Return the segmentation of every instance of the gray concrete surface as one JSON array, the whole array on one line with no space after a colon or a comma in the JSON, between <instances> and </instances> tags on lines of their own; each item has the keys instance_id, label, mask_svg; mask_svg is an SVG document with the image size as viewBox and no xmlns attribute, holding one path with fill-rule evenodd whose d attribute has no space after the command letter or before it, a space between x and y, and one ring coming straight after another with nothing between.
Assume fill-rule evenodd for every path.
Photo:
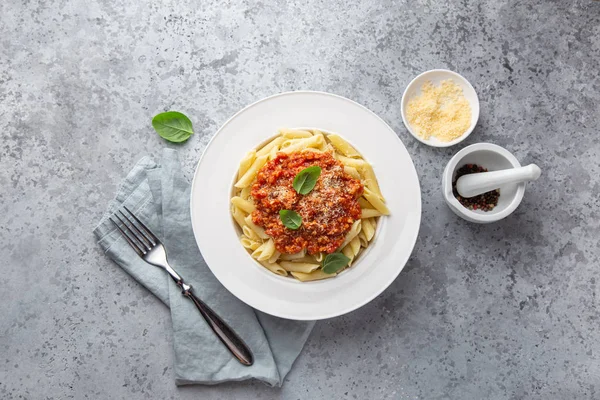
<instances>
[{"instance_id":1,"label":"gray concrete surface","mask_svg":"<svg viewBox=\"0 0 600 400\"><path fill-rule=\"evenodd\" d=\"M0 8L0 251L2 257L0 287L0 398L5 399L231 399L600 399L600 336L599 324L600 150L598 124L600 113L600 2L591 0L473 1L323 1L235 2L183 0L2 0ZM150 128L151 116L167 108L183 111L193 119L197 134L180 147L187 176L218 126L241 107L270 94L297 89L323 90L352 98L376 112L395 129L414 159L423 189L423 218L420 236L412 257L402 274L381 296L355 313L319 323L282 389L273 389L256 382L177 388L173 381L169 311L100 253L91 232L123 176L142 155L157 155L165 143ZM535 162L545 171L541 180L530 186L517 213L499 223L481 227L459 220L444 204L438 187L443 167L457 149L432 149L415 142L402 125L398 107L403 89L413 76L430 68L448 68L464 74L474 85L481 99L481 122L466 143L491 142L507 147L524 163Z\"/></svg>"}]
</instances>

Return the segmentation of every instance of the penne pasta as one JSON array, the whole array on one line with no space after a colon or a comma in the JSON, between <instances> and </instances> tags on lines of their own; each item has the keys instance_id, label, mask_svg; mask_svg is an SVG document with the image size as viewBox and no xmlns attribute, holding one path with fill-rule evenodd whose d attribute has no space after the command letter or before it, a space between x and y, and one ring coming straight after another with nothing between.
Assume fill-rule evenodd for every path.
<instances>
[{"instance_id":1,"label":"penne pasta","mask_svg":"<svg viewBox=\"0 0 600 400\"><path fill-rule=\"evenodd\" d=\"M326 149L324 150L333 154L337 153L336 152L335 148L330 144L328 143L323 147Z\"/></svg>"},{"instance_id":2,"label":"penne pasta","mask_svg":"<svg viewBox=\"0 0 600 400\"><path fill-rule=\"evenodd\" d=\"M342 270L351 266L374 238L379 217L390 214L387 206L373 168L350 143L337 134L326 134L316 129L293 129L281 128L278 135L258 149L248 152L240 162L236 180L230 201L232 217L241 230L240 243L264 268L277 275L288 276L303 282L319 280L334 277ZM327 165L332 165L330 156L339 161L343 166L343 174L361 182L363 186L363 194L357 200L361 210L361 218L354 221L345 235L342 244L335 250L348 257L349 263L334 274L323 273L322 266L328 254L318 250L315 254L308 254L306 248L294 254L287 254L279 252L279 236L271 237L262 226L269 227L269 232L279 232L273 226L273 222L284 225L284 229L293 229L294 222L284 220L284 214L278 216L279 208L294 211L289 195L292 188L284 186L282 191L276 184L265 184L263 179L256 188L263 191L254 192L257 200L252 196L252 189L261 170L265 171L261 177L277 180L280 175L269 175L269 171L277 171L278 163L269 163L269 169L262 169L266 164L279 156L279 171L286 171L286 168L294 168L294 164L284 164L290 157L286 158L281 153L288 154L297 153L293 156L306 166L318 165L334 176L342 174L338 167L335 172ZM319 231L310 231L318 226L316 221L302 221L302 226L312 235ZM325 248L331 239L318 233L319 250ZM311 197L311 202L323 202L322 186L317 186L316 197ZM324 182L334 196L340 191L339 186ZM264 195L276 205L276 209L265 208ZM336 198L327 198L329 208ZM261 220L261 227L253 222L253 214L257 221ZM318 164L319 160L329 160L329 164ZM288 236L291 244L295 243L295 236ZM341 206L341 212L347 212L348 208ZM314 155L302 154L305 152L315 153ZM313 240L304 235L305 240ZM312 164L305 162L317 160ZM319 220L319 224L328 224ZM278 239L276 247L274 238ZM264 187L271 189L265 192ZM303 196L308 194L297 192ZM314 179L319 180L318 174ZM309 188L309 192L315 189Z\"/></svg>"},{"instance_id":3,"label":"penne pasta","mask_svg":"<svg viewBox=\"0 0 600 400\"><path fill-rule=\"evenodd\" d=\"M315 264L314 263L320 264L319 263L315 258L313 255L307 255L301 258L295 259L294 258L293 262L311 263Z\"/></svg>"},{"instance_id":4,"label":"penne pasta","mask_svg":"<svg viewBox=\"0 0 600 400\"><path fill-rule=\"evenodd\" d=\"M351 176L356 179L361 180L361 177L357 169L353 167L349 166L344 166L344 172L345 172Z\"/></svg>"},{"instance_id":5,"label":"penne pasta","mask_svg":"<svg viewBox=\"0 0 600 400\"><path fill-rule=\"evenodd\" d=\"M318 148L305 148L307 149L303 149L302 152L310 152L321 153L324 151Z\"/></svg>"},{"instance_id":6,"label":"penne pasta","mask_svg":"<svg viewBox=\"0 0 600 400\"><path fill-rule=\"evenodd\" d=\"M371 218L374 217L378 217L384 215L384 214L379 211L378 210L369 208L370 209L362 209L361 212L361 219Z\"/></svg>"},{"instance_id":7,"label":"penne pasta","mask_svg":"<svg viewBox=\"0 0 600 400\"><path fill-rule=\"evenodd\" d=\"M288 274L289 273L278 264L277 263L261 262L260 262L261 265L270 271L278 275L283 276L287 276Z\"/></svg>"},{"instance_id":8,"label":"penne pasta","mask_svg":"<svg viewBox=\"0 0 600 400\"><path fill-rule=\"evenodd\" d=\"M270 160L274 159L279 151L279 147L273 147L269 153L268 159Z\"/></svg>"},{"instance_id":9,"label":"penne pasta","mask_svg":"<svg viewBox=\"0 0 600 400\"><path fill-rule=\"evenodd\" d=\"M252 257L253 257L259 261L266 261L270 259L276 251L274 243L272 239L265 242L260 246L252 253Z\"/></svg>"},{"instance_id":10,"label":"penne pasta","mask_svg":"<svg viewBox=\"0 0 600 400\"><path fill-rule=\"evenodd\" d=\"M322 151L326 151L328 148L328 144L322 132L316 130L313 132L314 136L318 138L317 143L315 147Z\"/></svg>"},{"instance_id":11,"label":"penne pasta","mask_svg":"<svg viewBox=\"0 0 600 400\"><path fill-rule=\"evenodd\" d=\"M282 128L283 129L279 129L279 131L283 138L290 139L305 138L313 136L314 135L310 132L306 130L298 130Z\"/></svg>"},{"instance_id":12,"label":"penne pasta","mask_svg":"<svg viewBox=\"0 0 600 400\"><path fill-rule=\"evenodd\" d=\"M365 248L368 246L369 242L370 241L366 239L366 234L365 236L364 230L362 230L357 237L359 238L361 246Z\"/></svg>"},{"instance_id":13,"label":"penne pasta","mask_svg":"<svg viewBox=\"0 0 600 400\"><path fill-rule=\"evenodd\" d=\"M360 241L360 240L357 236L350 241L350 243L343 248L342 251L343 254L350 259L350 262L348 263L348 267L351 266L354 260L358 254L361 248Z\"/></svg>"},{"instance_id":14,"label":"penne pasta","mask_svg":"<svg viewBox=\"0 0 600 400\"><path fill-rule=\"evenodd\" d=\"M383 202L379 196L372 192L367 188L365 186L364 191L364 197L372 204L374 208L384 215L389 215L389 211L387 207Z\"/></svg>"},{"instance_id":15,"label":"penne pasta","mask_svg":"<svg viewBox=\"0 0 600 400\"><path fill-rule=\"evenodd\" d=\"M309 273L314 271L320 268L320 264L306 263L302 262L280 261L279 263L286 271L291 272L296 272Z\"/></svg>"},{"instance_id":16,"label":"penne pasta","mask_svg":"<svg viewBox=\"0 0 600 400\"><path fill-rule=\"evenodd\" d=\"M349 266L351 265L353 261L355 256L352 250L349 245L348 245L341 249L342 254L343 254L350 260L348 264Z\"/></svg>"},{"instance_id":17,"label":"penne pasta","mask_svg":"<svg viewBox=\"0 0 600 400\"><path fill-rule=\"evenodd\" d=\"M284 149L294 144L298 143L300 139L298 138L293 138L291 139L285 139L281 144L280 149Z\"/></svg>"},{"instance_id":18,"label":"penne pasta","mask_svg":"<svg viewBox=\"0 0 600 400\"><path fill-rule=\"evenodd\" d=\"M279 148L284 139L283 137L277 137L270 142L264 146L259 150L256 152L256 156L259 157L267 155L271 152L272 148L275 147Z\"/></svg>"},{"instance_id":19,"label":"penne pasta","mask_svg":"<svg viewBox=\"0 0 600 400\"><path fill-rule=\"evenodd\" d=\"M292 260L296 260L304 258L306 254L306 250L304 248L303 250L297 253L293 254L283 254L281 257L282 260L286 260L288 261Z\"/></svg>"},{"instance_id":20,"label":"penne pasta","mask_svg":"<svg viewBox=\"0 0 600 400\"><path fill-rule=\"evenodd\" d=\"M366 162L361 169L361 172L364 178L364 184L372 193L376 195L384 202L385 202L380 190L374 171L371 165Z\"/></svg>"},{"instance_id":21,"label":"penne pasta","mask_svg":"<svg viewBox=\"0 0 600 400\"><path fill-rule=\"evenodd\" d=\"M242 227L242 231L244 235L252 240L257 241L261 241L261 238L251 229L246 225Z\"/></svg>"},{"instance_id":22,"label":"penne pasta","mask_svg":"<svg viewBox=\"0 0 600 400\"><path fill-rule=\"evenodd\" d=\"M238 196L231 198L231 203L242 210L247 213L252 213L256 208L253 202L251 201Z\"/></svg>"},{"instance_id":23,"label":"penne pasta","mask_svg":"<svg viewBox=\"0 0 600 400\"><path fill-rule=\"evenodd\" d=\"M243 188L238 195L243 199L247 200L250 199L251 193L251 187L249 186L244 188ZM359 201L360 203L360 198Z\"/></svg>"},{"instance_id":24,"label":"penne pasta","mask_svg":"<svg viewBox=\"0 0 600 400\"><path fill-rule=\"evenodd\" d=\"M348 243L358 235L362 228L362 220L358 220L353 223L353 224L344 241L340 247L341 248L345 247Z\"/></svg>"},{"instance_id":25,"label":"penne pasta","mask_svg":"<svg viewBox=\"0 0 600 400\"><path fill-rule=\"evenodd\" d=\"M264 228L261 227L255 224L252 220L252 219L251 215L247 215L249 216L245 217L244 221L247 227L257 236L261 239L269 239L270 237L265 233Z\"/></svg>"},{"instance_id":26,"label":"penne pasta","mask_svg":"<svg viewBox=\"0 0 600 400\"><path fill-rule=\"evenodd\" d=\"M281 151L287 153L291 153L296 151L300 151L307 148L312 147L318 147L322 144L324 140L322 135L315 135L309 138L299 139L285 148L282 148Z\"/></svg>"},{"instance_id":27,"label":"penne pasta","mask_svg":"<svg viewBox=\"0 0 600 400\"><path fill-rule=\"evenodd\" d=\"M320 134L315 134L315 136L319 137L319 143L314 147L317 149L321 151L322 152L330 152L334 149L333 148L325 139L323 135L324 134L318 133Z\"/></svg>"},{"instance_id":28,"label":"penne pasta","mask_svg":"<svg viewBox=\"0 0 600 400\"><path fill-rule=\"evenodd\" d=\"M337 156L338 160L344 164L346 166L350 166L360 170L366 163L365 161L359 159L355 159L347 157L340 155Z\"/></svg>"},{"instance_id":29,"label":"penne pasta","mask_svg":"<svg viewBox=\"0 0 600 400\"><path fill-rule=\"evenodd\" d=\"M272 263L270 264L276 263L279 258L281 254L280 252L276 250L270 258L269 257L268 263Z\"/></svg>"},{"instance_id":30,"label":"penne pasta","mask_svg":"<svg viewBox=\"0 0 600 400\"><path fill-rule=\"evenodd\" d=\"M332 134L327 137L331 143L343 156L350 157L360 157L360 154L345 140L338 135Z\"/></svg>"},{"instance_id":31,"label":"penne pasta","mask_svg":"<svg viewBox=\"0 0 600 400\"><path fill-rule=\"evenodd\" d=\"M372 209L374 208L364 197L360 197L358 200L359 204L362 209L368 208Z\"/></svg>"},{"instance_id":32,"label":"penne pasta","mask_svg":"<svg viewBox=\"0 0 600 400\"><path fill-rule=\"evenodd\" d=\"M371 218L367 218L369 219L363 219L362 222L362 228L366 238L368 242L369 241L373 238L375 230L375 227L373 226L371 222Z\"/></svg>"},{"instance_id":33,"label":"penne pasta","mask_svg":"<svg viewBox=\"0 0 600 400\"><path fill-rule=\"evenodd\" d=\"M237 207L233 205L232 204L231 211L232 216L241 229L245 226L245 222L244 220L245 216L241 210Z\"/></svg>"},{"instance_id":34,"label":"penne pasta","mask_svg":"<svg viewBox=\"0 0 600 400\"><path fill-rule=\"evenodd\" d=\"M240 162L239 166L237 179L239 180L245 173L252 164L254 161L256 157L256 151L252 150L252 151L248 152Z\"/></svg>"},{"instance_id":35,"label":"penne pasta","mask_svg":"<svg viewBox=\"0 0 600 400\"><path fill-rule=\"evenodd\" d=\"M373 229L376 229L377 225L378 218L370 218L370 221L373 227Z\"/></svg>"},{"instance_id":36,"label":"penne pasta","mask_svg":"<svg viewBox=\"0 0 600 400\"><path fill-rule=\"evenodd\" d=\"M241 245L245 248L254 251L262 244L256 241L252 240L244 235L242 235L240 239Z\"/></svg>"},{"instance_id":37,"label":"penne pasta","mask_svg":"<svg viewBox=\"0 0 600 400\"><path fill-rule=\"evenodd\" d=\"M252 164L244 174L238 181L234 186L238 188L244 188L250 185L256 176L258 172L264 165L267 161L268 155L262 155L264 156L257 157Z\"/></svg>"},{"instance_id":38,"label":"penne pasta","mask_svg":"<svg viewBox=\"0 0 600 400\"><path fill-rule=\"evenodd\" d=\"M338 274L328 274L324 273L321 269L309 273L295 272L291 272L292 277L293 276L297 279L303 282L319 280L330 278L331 278L337 275Z\"/></svg>"},{"instance_id":39,"label":"penne pasta","mask_svg":"<svg viewBox=\"0 0 600 400\"><path fill-rule=\"evenodd\" d=\"M354 237L350 242L348 245L351 249L355 257L357 255L360 250L361 247L360 240L358 237Z\"/></svg>"}]
</instances>

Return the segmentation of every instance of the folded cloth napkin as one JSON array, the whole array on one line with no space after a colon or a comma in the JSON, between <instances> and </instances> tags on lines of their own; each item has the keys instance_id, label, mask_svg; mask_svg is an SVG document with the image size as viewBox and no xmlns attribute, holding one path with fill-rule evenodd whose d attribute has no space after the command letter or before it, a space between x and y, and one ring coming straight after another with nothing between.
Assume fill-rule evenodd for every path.
<instances>
[{"instance_id":1,"label":"folded cloth napkin","mask_svg":"<svg viewBox=\"0 0 600 400\"><path fill-rule=\"evenodd\" d=\"M190 185L182 176L176 150L164 149L160 165L145 156L139 161L121 184L114 201L110 203L106 213L94 231L99 244L110 258L169 307L172 316L174 351L174 369L177 384L214 384L227 381L237 381L255 378L274 386L280 386L306 341L315 322L292 321L271 316L253 309L236 298L219 283L205 263L195 241L191 224L189 200L190 196ZM121 206L125 205L161 239L167 250L171 266L194 288L196 295L202 299L226 321L243 339L253 352L255 361L252 367L243 366L228 351L211 330L191 301L183 296L180 290L164 271L146 263L132 250L108 218Z\"/></svg>"}]
</instances>

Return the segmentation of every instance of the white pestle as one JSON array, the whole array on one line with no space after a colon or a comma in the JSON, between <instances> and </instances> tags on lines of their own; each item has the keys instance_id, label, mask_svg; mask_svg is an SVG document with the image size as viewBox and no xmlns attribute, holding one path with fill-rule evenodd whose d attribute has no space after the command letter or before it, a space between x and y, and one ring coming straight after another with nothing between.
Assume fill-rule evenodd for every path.
<instances>
[{"instance_id":1,"label":"white pestle","mask_svg":"<svg viewBox=\"0 0 600 400\"><path fill-rule=\"evenodd\" d=\"M475 173L462 176L458 179L456 186L458 193L463 197L467 198L476 196L498 188L507 184L514 184L529 181L537 180L541 174L541 169L534 163L524 167L501 170L489 172Z\"/></svg>"}]
</instances>

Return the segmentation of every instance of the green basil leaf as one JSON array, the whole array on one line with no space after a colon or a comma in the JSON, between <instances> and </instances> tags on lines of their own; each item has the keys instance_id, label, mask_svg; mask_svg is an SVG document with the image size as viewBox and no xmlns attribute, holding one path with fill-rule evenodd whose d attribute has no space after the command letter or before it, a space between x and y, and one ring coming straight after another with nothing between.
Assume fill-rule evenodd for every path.
<instances>
[{"instance_id":1,"label":"green basil leaf","mask_svg":"<svg viewBox=\"0 0 600 400\"><path fill-rule=\"evenodd\" d=\"M344 267L347 266L350 261L350 259L340 252L338 252L329 254L324 258L323 263L322 271L327 274L333 274L337 272Z\"/></svg>"},{"instance_id":2,"label":"green basil leaf","mask_svg":"<svg viewBox=\"0 0 600 400\"><path fill-rule=\"evenodd\" d=\"M293 187L300 195L305 195L311 192L315 186L318 179L321 173L321 167L317 166L311 166L300 171L296 176L293 181Z\"/></svg>"},{"instance_id":3,"label":"green basil leaf","mask_svg":"<svg viewBox=\"0 0 600 400\"><path fill-rule=\"evenodd\" d=\"M177 143L186 141L193 133L192 123L189 118L180 112L172 111L157 114L152 120L152 124L154 128L160 136L168 141Z\"/></svg>"},{"instance_id":4,"label":"green basil leaf","mask_svg":"<svg viewBox=\"0 0 600 400\"><path fill-rule=\"evenodd\" d=\"M290 210L280 210L279 215L280 213L280 218L284 226L292 230L296 230L300 227L302 223L302 219L300 215L294 211Z\"/></svg>"}]
</instances>

